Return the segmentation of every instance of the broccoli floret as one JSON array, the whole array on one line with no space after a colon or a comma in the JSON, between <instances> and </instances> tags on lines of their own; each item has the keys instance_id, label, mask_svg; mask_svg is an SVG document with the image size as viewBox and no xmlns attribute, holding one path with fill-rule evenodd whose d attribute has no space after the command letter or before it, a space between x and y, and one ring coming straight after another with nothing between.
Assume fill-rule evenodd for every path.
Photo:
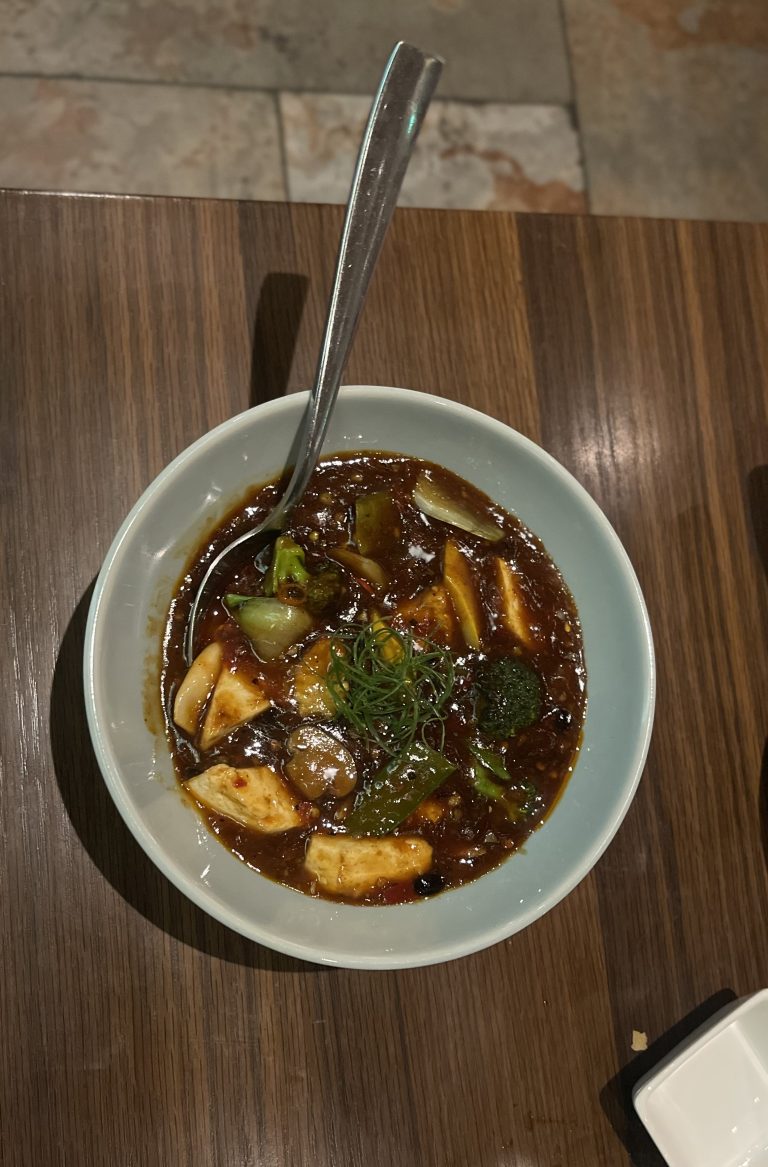
<instances>
[{"instance_id":1,"label":"broccoli floret","mask_svg":"<svg viewBox=\"0 0 768 1167\"><path fill-rule=\"evenodd\" d=\"M321 614L338 603L342 590L342 578L339 569L334 565L321 566L317 571L311 572L306 568L304 551L290 536L282 535L276 539L271 565L264 578L263 588L265 596L275 596L284 603L304 606L315 615Z\"/></svg>"},{"instance_id":2,"label":"broccoli floret","mask_svg":"<svg viewBox=\"0 0 768 1167\"><path fill-rule=\"evenodd\" d=\"M328 565L319 568L317 572L308 580L306 587L306 605L310 612L317 615L321 614L336 605L340 599L342 588L342 579L341 572L334 566Z\"/></svg>"},{"instance_id":3,"label":"broccoli floret","mask_svg":"<svg viewBox=\"0 0 768 1167\"><path fill-rule=\"evenodd\" d=\"M479 729L491 738L502 739L512 736L536 721L540 717L542 701L541 685L538 675L529 665L515 657L503 657L482 662L477 671L475 686Z\"/></svg>"},{"instance_id":4,"label":"broccoli floret","mask_svg":"<svg viewBox=\"0 0 768 1167\"><path fill-rule=\"evenodd\" d=\"M303 588L309 580L310 576L305 566L303 549L289 536L282 535L277 538L275 543L272 561L264 579L264 593L268 596L281 596L281 585L293 583Z\"/></svg>"}]
</instances>

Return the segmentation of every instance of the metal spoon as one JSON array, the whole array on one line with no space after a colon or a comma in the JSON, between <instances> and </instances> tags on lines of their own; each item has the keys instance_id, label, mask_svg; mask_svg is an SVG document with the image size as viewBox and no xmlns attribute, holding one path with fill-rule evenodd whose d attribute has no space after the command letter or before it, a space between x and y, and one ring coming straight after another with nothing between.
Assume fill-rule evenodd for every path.
<instances>
[{"instance_id":1,"label":"metal spoon","mask_svg":"<svg viewBox=\"0 0 768 1167\"><path fill-rule=\"evenodd\" d=\"M185 653L188 665L193 660L198 617L232 553L245 547L255 555L280 531L305 490L320 453L364 299L397 199L418 131L442 70L442 60L401 41L396 45L385 68L363 136L347 206L320 355L298 446L300 453L287 488L275 508L259 526L235 539L210 564L190 608L185 640Z\"/></svg>"}]
</instances>

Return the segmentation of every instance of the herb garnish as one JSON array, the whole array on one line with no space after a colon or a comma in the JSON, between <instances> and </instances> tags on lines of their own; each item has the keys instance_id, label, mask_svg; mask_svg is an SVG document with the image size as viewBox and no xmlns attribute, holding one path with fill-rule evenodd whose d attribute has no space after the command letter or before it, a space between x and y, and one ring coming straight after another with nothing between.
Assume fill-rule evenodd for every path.
<instances>
[{"instance_id":1,"label":"herb garnish","mask_svg":"<svg viewBox=\"0 0 768 1167\"><path fill-rule=\"evenodd\" d=\"M415 638L410 632L398 632L380 619L370 624L333 637L327 684L336 706L338 716L345 720L358 735L396 760L402 759L417 738L426 744L426 732L429 727L437 726L438 749L442 748L445 736L444 723L454 682L454 666L451 652L433 642Z\"/></svg>"}]
</instances>

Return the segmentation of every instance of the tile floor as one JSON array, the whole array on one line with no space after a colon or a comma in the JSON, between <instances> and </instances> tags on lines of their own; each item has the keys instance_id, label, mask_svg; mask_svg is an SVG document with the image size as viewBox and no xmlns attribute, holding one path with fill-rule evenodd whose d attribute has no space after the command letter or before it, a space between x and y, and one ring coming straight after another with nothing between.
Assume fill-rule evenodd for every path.
<instances>
[{"instance_id":1,"label":"tile floor","mask_svg":"<svg viewBox=\"0 0 768 1167\"><path fill-rule=\"evenodd\" d=\"M410 39L445 56L447 64L403 192L402 202L410 205L768 220L768 0L386 0L11 0L2 0L0 26L0 186L343 202L368 101L390 47L397 38Z\"/></svg>"}]
</instances>

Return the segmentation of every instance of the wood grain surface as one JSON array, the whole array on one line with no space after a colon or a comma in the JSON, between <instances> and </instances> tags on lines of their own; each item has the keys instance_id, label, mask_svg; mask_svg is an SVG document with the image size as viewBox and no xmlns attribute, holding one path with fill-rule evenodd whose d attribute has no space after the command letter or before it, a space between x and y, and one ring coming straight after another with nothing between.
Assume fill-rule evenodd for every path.
<instances>
[{"instance_id":1,"label":"wood grain surface","mask_svg":"<svg viewBox=\"0 0 768 1167\"><path fill-rule=\"evenodd\" d=\"M630 1109L631 1083L695 1024L728 1000L768 985L768 653L768 230L761 227L418 211L398 212L364 314L347 380L409 386L471 403L538 440L583 482L613 521L636 566L650 608L660 668L656 729L645 778L619 835L594 871L564 902L529 929L490 950L442 967L385 973L319 969L258 948L200 913L154 869L122 825L97 771L85 724L80 676L84 625L92 583L116 528L141 491L173 456L210 427L252 403L306 386L311 378L340 224L339 208L8 193L0 199L0 623L2 627L0 854L0 1160L5 1165L423 1167L647 1167L662 1163ZM632 1052L632 1030L648 1034L648 1053Z\"/></svg>"}]
</instances>

